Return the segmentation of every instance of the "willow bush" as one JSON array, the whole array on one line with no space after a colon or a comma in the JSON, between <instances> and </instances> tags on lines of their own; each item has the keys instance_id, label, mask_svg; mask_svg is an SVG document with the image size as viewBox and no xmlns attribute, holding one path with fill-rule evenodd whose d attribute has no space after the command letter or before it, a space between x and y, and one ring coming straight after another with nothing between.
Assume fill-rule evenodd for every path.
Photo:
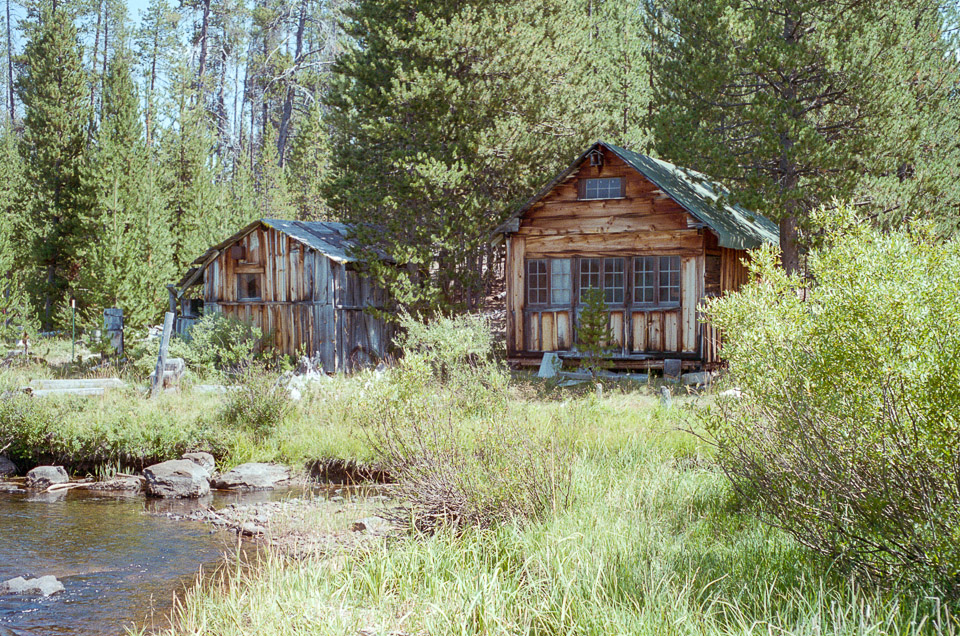
<instances>
[{"instance_id":1,"label":"willow bush","mask_svg":"<svg viewBox=\"0 0 960 636\"><path fill-rule=\"evenodd\" d=\"M753 281L737 293L711 302L707 314L723 333L723 354L743 398L721 400L708 417L720 464L743 498L755 501L763 516L793 534L801 543L879 578L921 583L934 594L957 596L960 585L960 430L960 241L940 242L924 227L885 233L844 211L830 224L820 246L809 255L809 276L805 281L783 273L771 248L754 252L750 268Z\"/></svg>"},{"instance_id":2,"label":"willow bush","mask_svg":"<svg viewBox=\"0 0 960 636\"><path fill-rule=\"evenodd\" d=\"M396 478L397 493L403 504L384 512L397 524L428 533L444 527L489 527L501 522L530 520L567 505L570 489L570 448L551 431L531 426L511 411L508 398L508 372L502 363L494 358L489 325L482 317L469 315L452 318L439 317L425 324L407 316L402 319L404 356L397 367L380 376L370 375L364 395L352 406L354 419L362 426L379 465Z\"/></svg>"}]
</instances>

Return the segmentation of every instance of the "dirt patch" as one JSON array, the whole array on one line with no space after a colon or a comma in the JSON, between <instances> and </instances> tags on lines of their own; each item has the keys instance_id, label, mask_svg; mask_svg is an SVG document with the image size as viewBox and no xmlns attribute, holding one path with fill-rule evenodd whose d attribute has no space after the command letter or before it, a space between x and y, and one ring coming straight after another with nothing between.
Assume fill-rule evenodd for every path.
<instances>
[{"instance_id":1,"label":"dirt patch","mask_svg":"<svg viewBox=\"0 0 960 636\"><path fill-rule=\"evenodd\" d=\"M164 513L168 518L205 523L216 528L229 531L295 558L323 556L359 548L398 534L398 530L378 516L390 503L391 499L385 494L353 494L344 489L340 495L335 490L332 496L305 496L282 501L265 501L246 503L231 503L219 509L208 507L182 513L172 512Z\"/></svg>"},{"instance_id":2,"label":"dirt patch","mask_svg":"<svg viewBox=\"0 0 960 636\"><path fill-rule=\"evenodd\" d=\"M320 482L339 485L354 485L366 483L383 484L393 483L394 479L391 474L382 468L375 465L362 464L352 460L346 460L337 458L318 460L307 465L311 480Z\"/></svg>"}]
</instances>

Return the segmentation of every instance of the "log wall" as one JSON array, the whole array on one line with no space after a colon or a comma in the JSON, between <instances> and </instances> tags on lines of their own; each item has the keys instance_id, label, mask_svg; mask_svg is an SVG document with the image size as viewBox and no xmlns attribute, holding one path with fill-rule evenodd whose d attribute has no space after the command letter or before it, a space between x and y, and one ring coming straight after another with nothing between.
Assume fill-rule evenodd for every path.
<instances>
[{"instance_id":1,"label":"log wall","mask_svg":"<svg viewBox=\"0 0 960 636\"><path fill-rule=\"evenodd\" d=\"M516 232L507 236L507 353L513 357L536 356L545 351L568 351L576 345L578 258L654 256L679 256L681 260L680 303L668 306L644 307L631 303L627 289L623 305L609 305L611 331L621 357L656 358L679 357L702 362L715 355L716 343L707 346L703 337L713 337L701 323L700 304L714 278L718 293L738 288L746 276L739 257L743 252L717 248L715 236L667 195L613 153L607 151L601 168L585 163L521 216ZM567 306L526 306L526 263L528 259L571 258L572 300ZM622 198L597 200L580 200L581 179L623 177ZM625 287L632 287L632 280L625 274Z\"/></svg>"}]
</instances>

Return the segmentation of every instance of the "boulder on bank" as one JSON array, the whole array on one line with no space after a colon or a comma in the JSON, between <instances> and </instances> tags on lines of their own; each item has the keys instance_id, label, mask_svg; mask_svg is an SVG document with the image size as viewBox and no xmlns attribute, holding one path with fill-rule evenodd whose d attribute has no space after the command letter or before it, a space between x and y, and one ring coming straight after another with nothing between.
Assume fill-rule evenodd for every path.
<instances>
[{"instance_id":1,"label":"boulder on bank","mask_svg":"<svg viewBox=\"0 0 960 636\"><path fill-rule=\"evenodd\" d=\"M52 485L69 482L69 476L66 471L62 466L38 466L27 473L25 482L27 487L33 489L45 489Z\"/></svg>"},{"instance_id":2,"label":"boulder on bank","mask_svg":"<svg viewBox=\"0 0 960 636\"><path fill-rule=\"evenodd\" d=\"M46 597L56 593L64 591L64 586L53 575L49 575L27 580L22 577L14 578L0 584L0 593L5 593L22 594L33 593L40 594Z\"/></svg>"},{"instance_id":3,"label":"boulder on bank","mask_svg":"<svg viewBox=\"0 0 960 636\"><path fill-rule=\"evenodd\" d=\"M156 497L169 498L199 498L210 492L209 475L206 470L192 461L182 459L163 462L146 468L143 473L146 480L146 490L148 495Z\"/></svg>"},{"instance_id":4,"label":"boulder on bank","mask_svg":"<svg viewBox=\"0 0 960 636\"><path fill-rule=\"evenodd\" d=\"M212 482L214 488L224 490L270 490L289 481L290 477L290 469L284 466L264 463L247 463L236 467L228 471Z\"/></svg>"},{"instance_id":5,"label":"boulder on bank","mask_svg":"<svg viewBox=\"0 0 960 636\"><path fill-rule=\"evenodd\" d=\"M196 464L207 471L208 475L212 477L215 472L216 466L214 457L210 453L204 452L190 452L182 455L182 459L190 461Z\"/></svg>"},{"instance_id":6,"label":"boulder on bank","mask_svg":"<svg viewBox=\"0 0 960 636\"><path fill-rule=\"evenodd\" d=\"M15 476L18 472L17 466L8 458L4 456L0 456L0 478Z\"/></svg>"}]
</instances>

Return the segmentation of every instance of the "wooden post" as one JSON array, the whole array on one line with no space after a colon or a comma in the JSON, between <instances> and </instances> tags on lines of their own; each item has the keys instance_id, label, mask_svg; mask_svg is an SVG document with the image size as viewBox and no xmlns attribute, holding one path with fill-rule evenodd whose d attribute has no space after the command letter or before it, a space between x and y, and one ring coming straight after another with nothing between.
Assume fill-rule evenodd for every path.
<instances>
[{"instance_id":1,"label":"wooden post","mask_svg":"<svg viewBox=\"0 0 960 636\"><path fill-rule=\"evenodd\" d=\"M104 310L104 330L108 337L117 355L122 357L124 350L124 325L123 310L120 308L108 308Z\"/></svg>"},{"instance_id":2,"label":"wooden post","mask_svg":"<svg viewBox=\"0 0 960 636\"><path fill-rule=\"evenodd\" d=\"M175 314L172 312L166 312L164 322L154 381L152 389L151 397L155 397L162 390L163 384L163 379L169 342L172 332Z\"/></svg>"}]
</instances>

